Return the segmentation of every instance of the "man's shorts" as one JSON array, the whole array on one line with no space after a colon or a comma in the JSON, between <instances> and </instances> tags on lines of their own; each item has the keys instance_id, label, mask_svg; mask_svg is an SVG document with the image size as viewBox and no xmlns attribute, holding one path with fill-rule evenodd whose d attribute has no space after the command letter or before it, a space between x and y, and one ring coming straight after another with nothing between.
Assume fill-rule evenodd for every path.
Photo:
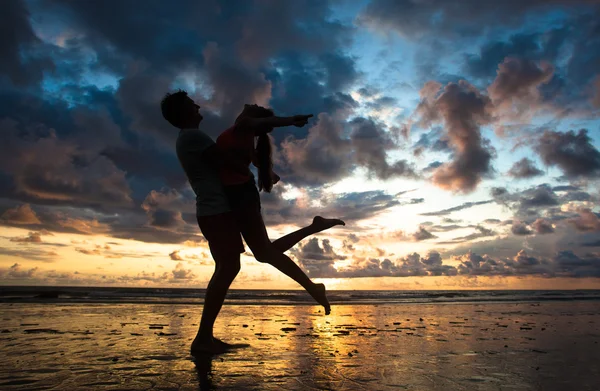
<instances>
[{"instance_id":1,"label":"man's shorts","mask_svg":"<svg viewBox=\"0 0 600 391\"><path fill-rule=\"evenodd\" d=\"M226 251L236 247L239 249L239 253L244 253L245 251L240 231L233 212L226 212L224 213L207 216L197 216L198 224L202 233L207 240L212 251L223 251L223 249Z\"/></svg>"}]
</instances>

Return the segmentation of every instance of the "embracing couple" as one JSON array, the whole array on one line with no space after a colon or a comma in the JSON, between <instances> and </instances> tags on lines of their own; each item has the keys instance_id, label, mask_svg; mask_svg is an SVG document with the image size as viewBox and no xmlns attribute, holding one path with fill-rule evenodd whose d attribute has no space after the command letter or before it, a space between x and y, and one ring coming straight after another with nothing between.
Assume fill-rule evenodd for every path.
<instances>
[{"instance_id":1,"label":"embracing couple","mask_svg":"<svg viewBox=\"0 0 600 391\"><path fill-rule=\"evenodd\" d=\"M270 192L273 186L280 179L273 171L271 146L268 134L276 127L294 126L303 127L313 115L297 115L290 117L276 117L272 110L256 105L246 104L233 125L219 136L216 143L198 127L203 118L199 111L200 107L183 90L165 96L161 103L162 114L167 121L180 130L176 145L177 156L196 195L196 214L199 227L207 241L215 264L215 271L207 287L199 330L191 346L192 355L203 353L222 353L231 346L213 336L213 326L231 284L240 270L240 256L245 250L241 237L246 241L257 261L270 264L300 284L324 308L326 315L331 311L324 284L315 284L284 252L308 236L338 225L344 225L343 220L314 217L312 224L271 242L262 217L259 190ZM252 162L258 169L258 189L249 166Z\"/></svg>"}]
</instances>

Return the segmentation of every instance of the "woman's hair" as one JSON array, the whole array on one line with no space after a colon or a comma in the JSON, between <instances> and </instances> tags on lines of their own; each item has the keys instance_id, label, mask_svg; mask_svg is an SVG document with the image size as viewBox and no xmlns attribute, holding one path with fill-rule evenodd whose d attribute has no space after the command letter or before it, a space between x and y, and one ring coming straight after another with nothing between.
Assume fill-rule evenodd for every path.
<instances>
[{"instance_id":1,"label":"woman's hair","mask_svg":"<svg viewBox=\"0 0 600 391\"><path fill-rule=\"evenodd\" d=\"M272 148L270 138L267 130L259 132L256 148L256 163L258 167L258 189L267 192L271 192L273 185L273 179L271 175L273 166L272 157ZM246 104L238 119L242 117L263 118L274 116L273 110L256 105L250 105Z\"/></svg>"},{"instance_id":2,"label":"woman's hair","mask_svg":"<svg viewBox=\"0 0 600 391\"><path fill-rule=\"evenodd\" d=\"M256 149L256 155L258 166L258 185L259 191L261 190L270 193L273 187L272 169L273 165L272 160L272 148L269 135L265 132L262 132L258 137Z\"/></svg>"}]
</instances>

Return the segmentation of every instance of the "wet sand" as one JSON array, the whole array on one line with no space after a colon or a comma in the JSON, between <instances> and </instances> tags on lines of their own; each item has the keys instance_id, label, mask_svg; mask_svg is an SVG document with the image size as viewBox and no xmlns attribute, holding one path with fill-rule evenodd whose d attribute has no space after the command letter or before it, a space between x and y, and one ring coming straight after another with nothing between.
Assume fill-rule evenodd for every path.
<instances>
[{"instance_id":1,"label":"wet sand","mask_svg":"<svg viewBox=\"0 0 600 391\"><path fill-rule=\"evenodd\" d=\"M333 306L331 315L325 316L312 306L226 306L217 322L216 336L228 342L246 344L250 346L208 359L192 360L188 349L197 329L201 307L185 305L115 304L97 305L66 304L0 304L2 322L0 328L0 389L9 390L276 390L600 390L600 302L573 302L381 305L357 305Z\"/></svg>"}]
</instances>

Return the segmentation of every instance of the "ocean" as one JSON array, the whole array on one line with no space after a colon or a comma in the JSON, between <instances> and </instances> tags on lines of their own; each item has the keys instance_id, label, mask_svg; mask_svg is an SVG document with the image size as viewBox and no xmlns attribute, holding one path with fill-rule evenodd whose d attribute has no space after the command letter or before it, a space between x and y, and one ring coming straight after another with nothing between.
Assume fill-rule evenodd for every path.
<instances>
[{"instance_id":1,"label":"ocean","mask_svg":"<svg viewBox=\"0 0 600 391\"><path fill-rule=\"evenodd\" d=\"M433 303L469 303L562 301L600 301L600 290L429 290L332 290L327 292L331 305L375 305ZM205 289L167 288L84 287L25 286L0 286L0 303L79 303L180 304L203 304ZM242 305L314 305L313 299L303 290L249 290L231 289L228 294L225 304Z\"/></svg>"}]
</instances>

